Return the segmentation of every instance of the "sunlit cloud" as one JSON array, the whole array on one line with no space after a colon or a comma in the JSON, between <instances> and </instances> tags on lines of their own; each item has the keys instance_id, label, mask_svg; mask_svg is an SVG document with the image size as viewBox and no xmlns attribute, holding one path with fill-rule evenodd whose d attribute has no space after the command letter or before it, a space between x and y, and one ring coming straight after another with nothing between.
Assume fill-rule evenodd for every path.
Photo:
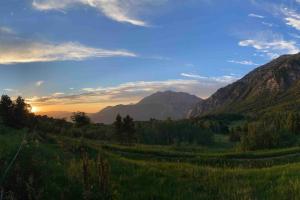
<instances>
[{"instance_id":1,"label":"sunlit cloud","mask_svg":"<svg viewBox=\"0 0 300 200\"><path fill-rule=\"evenodd\" d=\"M154 5L162 3L167 0L151 0L153 1L145 0L33 0L32 4L34 8L42 11L49 10L64 10L68 9L77 5L82 5L91 7L96 9L106 16L111 19L123 23L129 23L133 25L140 26L150 26L146 21L139 19L136 15L138 9L145 6Z\"/></svg>"},{"instance_id":2,"label":"sunlit cloud","mask_svg":"<svg viewBox=\"0 0 300 200\"><path fill-rule=\"evenodd\" d=\"M206 78L206 77L198 75L199 74L185 73L181 73L181 76L189 78L202 79Z\"/></svg>"},{"instance_id":3,"label":"sunlit cloud","mask_svg":"<svg viewBox=\"0 0 300 200\"><path fill-rule=\"evenodd\" d=\"M48 96L40 97L39 96L28 98L27 99L30 104L37 106L69 105L88 104L105 104L114 105L124 103L135 103L137 102L146 96L150 95L158 91L164 91L168 90L186 92L196 95L203 98L207 98L212 94L218 89L238 79L231 76L211 77L212 78L207 77L188 79L179 79L160 81L145 81L129 82L121 84L116 86L110 87L106 87L84 88L77 92L77 94L68 94L56 93Z\"/></svg>"},{"instance_id":4,"label":"sunlit cloud","mask_svg":"<svg viewBox=\"0 0 300 200\"><path fill-rule=\"evenodd\" d=\"M66 93L59 92L55 92L57 93L53 93L52 96L61 96L65 94Z\"/></svg>"},{"instance_id":5,"label":"sunlit cloud","mask_svg":"<svg viewBox=\"0 0 300 200\"><path fill-rule=\"evenodd\" d=\"M131 52L124 50L109 50L97 48L88 47L76 42L70 42L57 44L53 43L30 42L26 41L20 41L20 43L12 42L8 41L1 44L0 49L0 64L9 64L22 63L41 62L64 61L79 61L91 58L116 57L136 57L137 55Z\"/></svg>"},{"instance_id":6,"label":"sunlit cloud","mask_svg":"<svg viewBox=\"0 0 300 200\"><path fill-rule=\"evenodd\" d=\"M289 8L285 8L283 9L282 10L282 11L285 16L286 24L293 27L294 28L298 30L300 30L300 14L293 10L287 9Z\"/></svg>"}]
</instances>

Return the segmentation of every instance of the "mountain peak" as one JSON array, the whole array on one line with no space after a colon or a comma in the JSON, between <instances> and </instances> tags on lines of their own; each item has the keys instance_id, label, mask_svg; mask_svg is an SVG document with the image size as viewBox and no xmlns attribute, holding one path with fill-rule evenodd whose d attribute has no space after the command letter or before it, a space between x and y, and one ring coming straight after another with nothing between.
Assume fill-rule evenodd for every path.
<instances>
[{"instance_id":1,"label":"mountain peak","mask_svg":"<svg viewBox=\"0 0 300 200\"><path fill-rule=\"evenodd\" d=\"M170 117L173 119L182 119L186 118L191 109L198 103L203 100L191 94L181 92L165 91L163 92L157 92L151 95L144 98L136 104L128 105L121 105L110 107L105 108L98 113L92 115L92 120L96 122L105 123L112 123L117 115L118 114L123 115L121 116L129 115L138 121L145 121L149 120L153 118L161 120L166 119Z\"/></svg>"},{"instance_id":2,"label":"mountain peak","mask_svg":"<svg viewBox=\"0 0 300 200\"><path fill-rule=\"evenodd\" d=\"M189 104L193 102L197 102L202 100L198 97L197 96L182 92L176 92L168 90L166 91L160 91L153 94L142 99L138 104L177 104L181 103L185 104Z\"/></svg>"}]
</instances>

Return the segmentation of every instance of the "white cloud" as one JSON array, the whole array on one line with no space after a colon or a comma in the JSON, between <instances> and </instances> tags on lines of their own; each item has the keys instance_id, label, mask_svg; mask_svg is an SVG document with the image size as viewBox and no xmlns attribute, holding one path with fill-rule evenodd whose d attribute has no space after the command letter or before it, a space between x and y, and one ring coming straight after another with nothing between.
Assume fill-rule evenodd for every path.
<instances>
[{"instance_id":1,"label":"white cloud","mask_svg":"<svg viewBox=\"0 0 300 200\"><path fill-rule=\"evenodd\" d=\"M109 50L105 49L88 47L78 43L74 42L69 42L57 44L51 43L32 42L24 41L14 41L4 42L0 47L0 64L10 64L21 63L40 62L63 61L72 60L79 61L84 60L89 58L112 57L136 57L137 55L131 52L124 50Z\"/></svg>"},{"instance_id":2,"label":"white cloud","mask_svg":"<svg viewBox=\"0 0 300 200\"><path fill-rule=\"evenodd\" d=\"M181 73L181 77L182 76L190 78L202 79L206 78L206 77L198 75L199 74L185 73Z\"/></svg>"},{"instance_id":3,"label":"white cloud","mask_svg":"<svg viewBox=\"0 0 300 200\"><path fill-rule=\"evenodd\" d=\"M265 18L264 16L252 13L251 13L247 16L251 17L258 18L262 19Z\"/></svg>"},{"instance_id":4,"label":"white cloud","mask_svg":"<svg viewBox=\"0 0 300 200\"><path fill-rule=\"evenodd\" d=\"M287 9L289 8L285 8L283 9L282 10L282 11L285 16L286 24L293 27L294 28L298 30L300 30L300 14L293 10Z\"/></svg>"},{"instance_id":5,"label":"white cloud","mask_svg":"<svg viewBox=\"0 0 300 200\"><path fill-rule=\"evenodd\" d=\"M41 81L38 81L34 84L38 87L39 87L44 84L44 81L40 80Z\"/></svg>"},{"instance_id":6,"label":"white cloud","mask_svg":"<svg viewBox=\"0 0 300 200\"><path fill-rule=\"evenodd\" d=\"M190 78L199 79L207 84L216 84L223 83L228 84L238 80L241 78L234 75L227 75L216 77L212 77L202 76L197 74L187 73L181 73L181 77L182 76Z\"/></svg>"},{"instance_id":7,"label":"white cloud","mask_svg":"<svg viewBox=\"0 0 300 200\"><path fill-rule=\"evenodd\" d=\"M139 19L135 16L138 9L146 5L151 5L161 3L167 1L165 0L109 0L33 0L32 6L39 10L64 10L77 5L83 5L91 7L97 9L107 17L113 20L123 23L129 23L133 25L140 26L148 26L147 22Z\"/></svg>"},{"instance_id":8,"label":"white cloud","mask_svg":"<svg viewBox=\"0 0 300 200\"><path fill-rule=\"evenodd\" d=\"M265 38L261 38L259 39L254 39L244 40L239 42L239 45L243 47L252 47L256 49L257 51L262 53L266 55L271 58L275 58L283 54L295 54L299 52L299 49L295 41L288 41L278 38L270 39L272 40Z\"/></svg>"},{"instance_id":9,"label":"white cloud","mask_svg":"<svg viewBox=\"0 0 300 200\"><path fill-rule=\"evenodd\" d=\"M57 93L53 93L52 96L60 96L66 94L61 92L55 92Z\"/></svg>"},{"instance_id":10,"label":"white cloud","mask_svg":"<svg viewBox=\"0 0 300 200\"><path fill-rule=\"evenodd\" d=\"M290 18L285 18L287 21L287 25L289 25L297 29L298 30L300 30L300 20L298 19L292 18L288 17Z\"/></svg>"},{"instance_id":11,"label":"white cloud","mask_svg":"<svg viewBox=\"0 0 300 200\"><path fill-rule=\"evenodd\" d=\"M257 64L252 61L245 60L241 61L233 60L228 60L229 63L232 63L244 65L250 65L248 66L259 65Z\"/></svg>"}]
</instances>

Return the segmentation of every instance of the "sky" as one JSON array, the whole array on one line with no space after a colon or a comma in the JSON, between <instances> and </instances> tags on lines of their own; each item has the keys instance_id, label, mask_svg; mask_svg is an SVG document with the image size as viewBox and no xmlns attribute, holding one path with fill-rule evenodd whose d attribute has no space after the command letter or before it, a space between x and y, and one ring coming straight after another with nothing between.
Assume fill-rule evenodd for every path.
<instances>
[{"instance_id":1,"label":"sky","mask_svg":"<svg viewBox=\"0 0 300 200\"><path fill-rule=\"evenodd\" d=\"M187 92L206 99L217 90L239 79L252 70L283 54L294 54L299 52L300 32L300 0L151 0L0 0L0 91L14 98L20 95L38 111L42 112L55 111L73 111L96 112L109 105L136 103L144 97L158 91L170 90Z\"/></svg>"}]
</instances>

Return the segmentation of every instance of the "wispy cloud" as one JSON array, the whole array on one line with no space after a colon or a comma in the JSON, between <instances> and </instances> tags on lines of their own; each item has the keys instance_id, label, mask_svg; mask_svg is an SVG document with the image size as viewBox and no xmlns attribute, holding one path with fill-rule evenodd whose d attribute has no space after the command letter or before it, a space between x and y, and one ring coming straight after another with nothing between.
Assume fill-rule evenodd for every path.
<instances>
[{"instance_id":1,"label":"wispy cloud","mask_svg":"<svg viewBox=\"0 0 300 200\"><path fill-rule=\"evenodd\" d=\"M73 60L74 61L79 61L84 60L90 58L113 57L134 57L138 56L134 53L124 50L110 50L85 46L79 43L74 42L58 43L46 43L20 40L18 41L3 41L0 47L0 64L8 64L23 63L40 62L63 61Z\"/></svg>"},{"instance_id":2,"label":"wispy cloud","mask_svg":"<svg viewBox=\"0 0 300 200\"><path fill-rule=\"evenodd\" d=\"M70 95L57 94L53 94L49 96L41 97L33 97L28 99L28 102L35 105L45 105L68 104L78 104L101 103L112 103L130 102L128 101L134 102L140 99L157 91L171 90L178 91L184 91L193 93L199 90L199 81L195 80L183 80L179 79L177 80L155 81L147 81L129 82L125 83L112 87L83 88L78 94Z\"/></svg>"},{"instance_id":3,"label":"wispy cloud","mask_svg":"<svg viewBox=\"0 0 300 200\"><path fill-rule=\"evenodd\" d=\"M6 89L2 89L6 92L16 92L16 90L15 89L7 88Z\"/></svg>"},{"instance_id":4,"label":"wispy cloud","mask_svg":"<svg viewBox=\"0 0 300 200\"><path fill-rule=\"evenodd\" d=\"M286 24L293 27L298 30L300 30L300 14L293 10L287 9L289 8L286 8L282 9L282 11L285 16Z\"/></svg>"},{"instance_id":5,"label":"wispy cloud","mask_svg":"<svg viewBox=\"0 0 300 200\"><path fill-rule=\"evenodd\" d=\"M8 94L14 98L17 96L22 95L22 93L16 89L10 88L5 88L4 90L3 88L3 93L6 94Z\"/></svg>"},{"instance_id":6,"label":"wispy cloud","mask_svg":"<svg viewBox=\"0 0 300 200\"><path fill-rule=\"evenodd\" d=\"M253 62L254 61L244 60L240 61L236 60L228 60L229 63L234 63L236 64L247 65L251 66L256 65L260 65Z\"/></svg>"},{"instance_id":7,"label":"wispy cloud","mask_svg":"<svg viewBox=\"0 0 300 200\"><path fill-rule=\"evenodd\" d=\"M151 5L165 2L167 0L155 0L151 1L147 0L33 0L32 4L35 9L42 10L64 10L77 5L83 5L88 6L94 8L98 10L107 17L113 20L123 23L129 23L133 25L140 26L150 26L147 22L136 17L136 13L139 8L147 5Z\"/></svg>"},{"instance_id":8,"label":"wispy cloud","mask_svg":"<svg viewBox=\"0 0 300 200\"><path fill-rule=\"evenodd\" d=\"M57 93L54 93L51 95L55 97L64 95L66 93L60 92L55 92Z\"/></svg>"},{"instance_id":9,"label":"wispy cloud","mask_svg":"<svg viewBox=\"0 0 300 200\"><path fill-rule=\"evenodd\" d=\"M11 28L7 27L1 27L0 25L0 35L3 34L15 34L15 33Z\"/></svg>"},{"instance_id":10,"label":"wispy cloud","mask_svg":"<svg viewBox=\"0 0 300 200\"><path fill-rule=\"evenodd\" d=\"M204 81L209 84L217 84L221 83L228 84L238 80L241 78L234 75L227 75L216 77L212 77L202 76L197 74L189 73L181 73L181 76L190 78L199 79L203 81L204 83Z\"/></svg>"},{"instance_id":11,"label":"wispy cloud","mask_svg":"<svg viewBox=\"0 0 300 200\"><path fill-rule=\"evenodd\" d=\"M251 12L248 16L250 17L264 19L262 18L266 18L264 16L252 13Z\"/></svg>"},{"instance_id":12,"label":"wispy cloud","mask_svg":"<svg viewBox=\"0 0 300 200\"><path fill-rule=\"evenodd\" d=\"M185 73L181 73L181 76L185 77L198 79L202 79L206 78L206 77L198 75L199 74Z\"/></svg>"},{"instance_id":13,"label":"wispy cloud","mask_svg":"<svg viewBox=\"0 0 300 200\"><path fill-rule=\"evenodd\" d=\"M269 27L273 27L274 25L274 24L266 22L262 22L262 24Z\"/></svg>"},{"instance_id":14,"label":"wispy cloud","mask_svg":"<svg viewBox=\"0 0 300 200\"><path fill-rule=\"evenodd\" d=\"M271 58L275 58L283 54L294 54L299 52L299 49L296 42L291 40L289 41L283 39L279 37L267 38L269 37L260 37L262 38L253 39L243 40L239 42L239 45L243 47L251 47L255 49L259 52L262 53Z\"/></svg>"},{"instance_id":15,"label":"wispy cloud","mask_svg":"<svg viewBox=\"0 0 300 200\"><path fill-rule=\"evenodd\" d=\"M164 91L168 90L177 91L181 91L186 92L197 95L203 98L207 98L218 89L237 79L232 76L223 76L221 77L205 77L189 79L177 79L161 81L145 81L129 82L121 84L116 86L110 87L104 87L84 88L80 91L77 91L77 94L64 94L60 93L42 97L34 97L28 98L28 103L39 106L63 105L84 104L95 104L93 103L102 104L108 104L113 105L128 102L134 103L138 101L144 97L158 91Z\"/></svg>"},{"instance_id":16,"label":"wispy cloud","mask_svg":"<svg viewBox=\"0 0 300 200\"><path fill-rule=\"evenodd\" d=\"M34 84L38 87L39 87L44 84L44 81L40 80L41 81L38 81Z\"/></svg>"}]
</instances>

